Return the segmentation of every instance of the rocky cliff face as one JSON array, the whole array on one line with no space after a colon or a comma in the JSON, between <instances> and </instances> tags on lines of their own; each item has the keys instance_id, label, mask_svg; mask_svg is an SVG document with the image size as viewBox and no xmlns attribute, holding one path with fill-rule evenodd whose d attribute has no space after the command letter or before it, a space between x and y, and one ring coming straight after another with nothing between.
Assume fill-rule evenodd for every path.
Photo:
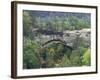
<instances>
[{"instance_id":1,"label":"rocky cliff face","mask_svg":"<svg viewBox=\"0 0 100 80\"><path fill-rule=\"evenodd\" d=\"M90 42L91 34L91 30L89 29L84 29L80 30L75 30L71 31L67 30L63 32L63 36L57 35L52 34L54 35L47 35L43 34L40 36L42 44L43 43L44 43L50 40L55 39L59 39L65 42L66 42L66 44L72 47L78 47L80 45L84 45L86 47L90 47L90 44L91 40ZM35 39L38 40L38 38Z\"/></svg>"},{"instance_id":2,"label":"rocky cliff face","mask_svg":"<svg viewBox=\"0 0 100 80\"><path fill-rule=\"evenodd\" d=\"M63 38L65 42L66 40L67 45L72 46L80 45L81 44L80 41L83 41L85 45L85 46L90 47L90 44L91 40L90 42L91 34L91 30L89 29L84 29L80 30L68 31L64 31L64 33Z\"/></svg>"}]
</instances>

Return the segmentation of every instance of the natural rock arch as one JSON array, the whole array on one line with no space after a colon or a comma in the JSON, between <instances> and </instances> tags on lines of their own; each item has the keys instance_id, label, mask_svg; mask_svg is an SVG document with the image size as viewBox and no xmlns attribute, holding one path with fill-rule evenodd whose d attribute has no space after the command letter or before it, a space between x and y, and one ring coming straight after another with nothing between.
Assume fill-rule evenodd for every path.
<instances>
[{"instance_id":1,"label":"natural rock arch","mask_svg":"<svg viewBox=\"0 0 100 80\"><path fill-rule=\"evenodd\" d=\"M68 46L66 42L60 39L52 39L54 40L50 40L46 42L43 44L42 43L42 47L46 47L47 45L53 42L63 44L64 45L71 50L72 50L74 49L70 46Z\"/></svg>"}]
</instances>

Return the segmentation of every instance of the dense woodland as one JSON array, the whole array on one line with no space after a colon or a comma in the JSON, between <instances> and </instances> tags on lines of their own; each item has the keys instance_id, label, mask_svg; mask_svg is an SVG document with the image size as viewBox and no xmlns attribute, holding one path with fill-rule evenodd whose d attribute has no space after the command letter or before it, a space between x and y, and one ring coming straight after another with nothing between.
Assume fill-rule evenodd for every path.
<instances>
[{"instance_id":1,"label":"dense woodland","mask_svg":"<svg viewBox=\"0 0 100 80\"><path fill-rule=\"evenodd\" d=\"M80 38L77 37L75 41L74 42L76 45L69 47L71 46L66 46L66 45L60 42L52 42L46 46L44 48L43 44L44 40L42 40L41 36L44 35L60 35L60 37L63 37L63 32L67 30L71 31L84 29L89 29L91 25L90 19L91 21L91 15L88 13L77 13L65 12L61 12L39 11L23 10L23 68L26 69L43 68L63 67L67 67L84 66L90 66L91 64L91 60L90 53L91 49L90 48L90 44L88 47L84 39Z\"/></svg>"}]
</instances>

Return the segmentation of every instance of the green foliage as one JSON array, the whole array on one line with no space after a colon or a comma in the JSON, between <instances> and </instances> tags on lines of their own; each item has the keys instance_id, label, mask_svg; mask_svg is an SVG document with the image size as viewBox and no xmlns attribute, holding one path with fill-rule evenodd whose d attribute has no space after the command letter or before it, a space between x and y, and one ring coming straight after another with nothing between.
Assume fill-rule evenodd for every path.
<instances>
[{"instance_id":1,"label":"green foliage","mask_svg":"<svg viewBox=\"0 0 100 80\"><path fill-rule=\"evenodd\" d=\"M32 29L33 29L33 23L35 22L33 17L30 16L30 14L27 11L23 11L23 34L24 36L30 38L30 39L34 39L35 36L35 33L33 34ZM35 24L34 25L35 25ZM35 27L35 26L34 27Z\"/></svg>"},{"instance_id":2,"label":"green foliage","mask_svg":"<svg viewBox=\"0 0 100 80\"><path fill-rule=\"evenodd\" d=\"M71 60L69 60L68 56L65 54L63 57L59 66L62 67L70 67L72 63L71 64Z\"/></svg>"},{"instance_id":3,"label":"green foliage","mask_svg":"<svg viewBox=\"0 0 100 80\"><path fill-rule=\"evenodd\" d=\"M82 62L83 64L84 65L89 65L87 66L91 65L91 63L90 58L91 60L90 55L90 49L89 49L84 53L83 58Z\"/></svg>"},{"instance_id":4,"label":"green foliage","mask_svg":"<svg viewBox=\"0 0 100 80\"><path fill-rule=\"evenodd\" d=\"M62 44L55 43L48 45L48 47L44 47L46 48L42 49L41 58L42 58L46 61L46 65L48 68L53 67L68 67L77 66L81 66L88 65L86 66L90 65L90 49L83 47L76 48L76 49L71 52L70 49L69 49L63 46L65 45ZM39 68L41 67L41 63L40 58L38 55L38 52L40 48L40 46L35 40L34 42L31 40L27 38L25 38L24 40L23 57L24 64L23 68L26 69Z\"/></svg>"},{"instance_id":5,"label":"green foliage","mask_svg":"<svg viewBox=\"0 0 100 80\"><path fill-rule=\"evenodd\" d=\"M29 34L28 33L30 32L30 28L31 18L28 12L24 11L23 12L23 27L24 25L23 29L24 33L23 31L24 35L28 36Z\"/></svg>"},{"instance_id":6,"label":"green foliage","mask_svg":"<svg viewBox=\"0 0 100 80\"><path fill-rule=\"evenodd\" d=\"M78 27L77 29L78 19L79 18L72 16L70 17L68 17L68 21L70 22L70 26L72 27L69 28L70 30L79 29Z\"/></svg>"},{"instance_id":7,"label":"green foliage","mask_svg":"<svg viewBox=\"0 0 100 80\"><path fill-rule=\"evenodd\" d=\"M38 45L37 44L32 42L30 39L26 39L24 42L23 48L24 46L23 51L23 64L24 64L23 68L26 69L27 68L28 69L35 68L39 68L40 66L40 64L37 53Z\"/></svg>"},{"instance_id":8,"label":"green foliage","mask_svg":"<svg viewBox=\"0 0 100 80\"><path fill-rule=\"evenodd\" d=\"M47 16L49 17L42 17L38 15L37 16L34 12L33 14L27 11L24 11L23 13L23 17L24 29L24 33L28 35L27 32L30 32L32 30L28 27L32 26L31 27L35 28L50 29L51 31L51 29L56 31L69 30L79 30L85 28L90 28L90 22L88 20L84 19L84 16L83 18L79 18L79 17L72 15L74 16L65 16L67 15L62 16L58 16L56 14L54 17L53 13L51 13Z\"/></svg>"},{"instance_id":9,"label":"green foliage","mask_svg":"<svg viewBox=\"0 0 100 80\"><path fill-rule=\"evenodd\" d=\"M79 29L88 28L90 27L90 23L89 22L84 20L85 19L79 19L77 25L77 26Z\"/></svg>"},{"instance_id":10,"label":"green foliage","mask_svg":"<svg viewBox=\"0 0 100 80\"><path fill-rule=\"evenodd\" d=\"M61 16L55 15L54 17L54 14L52 12L47 16L42 17L37 14L34 12L32 13L27 11L23 11L23 68L26 69L40 68L41 67L43 63L45 63L47 68L56 67L64 67L81 66L89 66L91 64L90 61L91 58L90 49L87 45L86 41L83 40L85 39L80 38L77 36L75 41L74 39L73 44L74 42L73 50L71 50L63 44L59 43L52 43L46 47L45 46L42 50L42 42L44 42L41 38L42 34L35 30L46 30L60 32L68 30L80 30L86 28L90 28L90 21L86 19L83 17L80 18L74 15L70 16L66 15Z\"/></svg>"}]
</instances>

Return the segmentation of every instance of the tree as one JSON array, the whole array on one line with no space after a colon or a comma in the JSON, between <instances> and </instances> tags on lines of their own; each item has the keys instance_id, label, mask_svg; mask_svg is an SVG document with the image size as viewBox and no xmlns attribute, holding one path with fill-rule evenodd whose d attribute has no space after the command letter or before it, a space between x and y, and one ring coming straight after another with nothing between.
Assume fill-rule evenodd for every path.
<instances>
[{"instance_id":1,"label":"tree","mask_svg":"<svg viewBox=\"0 0 100 80\"><path fill-rule=\"evenodd\" d=\"M26 69L39 68L40 68L40 62L38 54L38 52L37 52L39 47L37 43L36 42L32 42L29 38L25 38L24 40L23 51L23 68Z\"/></svg>"},{"instance_id":2,"label":"tree","mask_svg":"<svg viewBox=\"0 0 100 80\"><path fill-rule=\"evenodd\" d=\"M30 16L28 12L24 11L23 12L23 32L25 36L29 36L30 30L31 17Z\"/></svg>"},{"instance_id":3,"label":"tree","mask_svg":"<svg viewBox=\"0 0 100 80\"><path fill-rule=\"evenodd\" d=\"M91 65L91 61L90 58L91 60L90 53L90 49L89 49L84 53L82 61L83 65L91 66L89 65Z\"/></svg>"},{"instance_id":4,"label":"tree","mask_svg":"<svg viewBox=\"0 0 100 80\"><path fill-rule=\"evenodd\" d=\"M77 25L78 30L79 29L88 28L90 27L90 23L83 19L79 19Z\"/></svg>"},{"instance_id":5,"label":"tree","mask_svg":"<svg viewBox=\"0 0 100 80\"><path fill-rule=\"evenodd\" d=\"M70 26L70 21L69 23L68 18L65 17L62 21L62 26L63 30L72 30Z\"/></svg>"}]
</instances>

